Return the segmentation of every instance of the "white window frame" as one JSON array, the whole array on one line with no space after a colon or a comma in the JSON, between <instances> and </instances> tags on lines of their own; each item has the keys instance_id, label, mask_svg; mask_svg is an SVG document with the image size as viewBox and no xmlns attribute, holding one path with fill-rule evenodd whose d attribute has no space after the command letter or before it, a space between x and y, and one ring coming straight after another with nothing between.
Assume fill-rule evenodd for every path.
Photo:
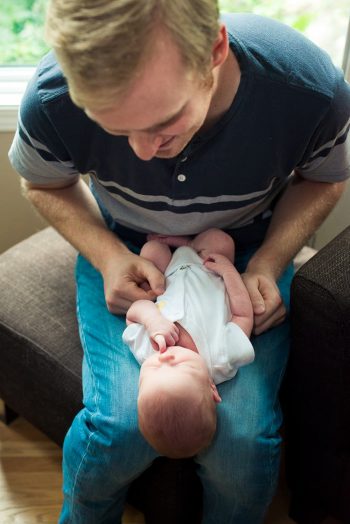
<instances>
[{"instance_id":1,"label":"white window frame","mask_svg":"<svg viewBox=\"0 0 350 524\"><path fill-rule=\"evenodd\" d=\"M16 129L18 109L28 81L34 73L35 67L20 67L16 66L4 67L0 67L0 132L12 132ZM348 27L342 65L347 80L350 84L350 17Z\"/></svg>"},{"instance_id":2,"label":"white window frame","mask_svg":"<svg viewBox=\"0 0 350 524\"><path fill-rule=\"evenodd\" d=\"M342 67L344 72L345 77L350 84L350 17L349 17L347 33L344 51Z\"/></svg>"},{"instance_id":3,"label":"white window frame","mask_svg":"<svg viewBox=\"0 0 350 524\"><path fill-rule=\"evenodd\" d=\"M19 105L27 84L29 80L35 71L35 67L27 66L28 67L10 66L0 66L0 132L13 132L16 128L18 111Z\"/></svg>"}]
</instances>

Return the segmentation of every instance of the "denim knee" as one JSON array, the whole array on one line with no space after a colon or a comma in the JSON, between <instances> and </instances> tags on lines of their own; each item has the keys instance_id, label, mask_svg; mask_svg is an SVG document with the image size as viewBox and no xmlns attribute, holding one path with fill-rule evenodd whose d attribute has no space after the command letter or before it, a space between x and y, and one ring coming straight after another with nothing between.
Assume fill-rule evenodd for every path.
<instances>
[{"instance_id":1,"label":"denim knee","mask_svg":"<svg viewBox=\"0 0 350 524\"><path fill-rule=\"evenodd\" d=\"M91 474L94 480L94 492L98 498L99 486L103 490L107 478L112 485L121 487L126 485L148 467L157 455L144 439L139 431L136 420L131 417L124 417L111 415L91 414L86 410L82 410L73 423L67 435L64 445L64 459L69 469L75 470L74 476L80 485L80 480L89 485L88 478Z\"/></svg>"},{"instance_id":2,"label":"denim knee","mask_svg":"<svg viewBox=\"0 0 350 524\"><path fill-rule=\"evenodd\" d=\"M265 475L275 461L279 456L279 451L281 440L277 428L266 427L262 424L258 425L253 422L251 425L245 421L237 424L229 430L222 428L219 420L217 433L210 447L198 457L198 462L210 470L211 474L228 478L233 477L237 478L238 471L241 483L244 477L248 483L250 478L255 478L258 470L262 470L261 473Z\"/></svg>"},{"instance_id":3,"label":"denim knee","mask_svg":"<svg viewBox=\"0 0 350 524\"><path fill-rule=\"evenodd\" d=\"M278 400L278 392L283 366L274 362L270 351L274 345L269 343L269 349L265 347L262 351L258 351L255 362L239 370L236 378L219 385L219 391L223 402L217 406L218 424L216 435L210 447L195 459L200 465L199 471L205 492L212 491L227 499L227 503L234 498L240 505L244 505L254 498L263 505L269 499L275 488L279 470L281 438L279 432L282 416Z\"/></svg>"},{"instance_id":4,"label":"denim knee","mask_svg":"<svg viewBox=\"0 0 350 524\"><path fill-rule=\"evenodd\" d=\"M151 449L144 439L139 430L137 420L137 414L136 409L121 409L116 412L108 414L100 414L90 415L85 417L85 423L88 433L88 437L91 442L91 446L99 453L107 454L109 463L117 462L119 471L124 470L126 474L131 463L140 460L142 463L142 457L152 455L147 448Z\"/></svg>"}]
</instances>

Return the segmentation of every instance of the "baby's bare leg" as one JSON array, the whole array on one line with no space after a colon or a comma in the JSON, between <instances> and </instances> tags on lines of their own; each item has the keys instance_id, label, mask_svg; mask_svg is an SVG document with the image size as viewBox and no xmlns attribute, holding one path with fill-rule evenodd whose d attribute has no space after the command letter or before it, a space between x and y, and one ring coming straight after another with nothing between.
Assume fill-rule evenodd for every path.
<instances>
[{"instance_id":1,"label":"baby's bare leg","mask_svg":"<svg viewBox=\"0 0 350 524\"><path fill-rule=\"evenodd\" d=\"M212 253L220 254L226 256L232 263L234 260L235 248L233 238L226 233L218 229L213 228L199 234L191 241L190 246L198 253L201 258L205 258Z\"/></svg>"},{"instance_id":2,"label":"baby's bare leg","mask_svg":"<svg viewBox=\"0 0 350 524\"><path fill-rule=\"evenodd\" d=\"M155 266L163 273L164 273L171 259L172 255L169 246L160 242L156 240L150 240L144 244L139 255L154 263Z\"/></svg>"},{"instance_id":3,"label":"baby's bare leg","mask_svg":"<svg viewBox=\"0 0 350 524\"><path fill-rule=\"evenodd\" d=\"M148 241L149 240L156 240L161 243L173 247L189 246L192 240L192 237L188 236L167 235L149 234L147 236Z\"/></svg>"}]
</instances>

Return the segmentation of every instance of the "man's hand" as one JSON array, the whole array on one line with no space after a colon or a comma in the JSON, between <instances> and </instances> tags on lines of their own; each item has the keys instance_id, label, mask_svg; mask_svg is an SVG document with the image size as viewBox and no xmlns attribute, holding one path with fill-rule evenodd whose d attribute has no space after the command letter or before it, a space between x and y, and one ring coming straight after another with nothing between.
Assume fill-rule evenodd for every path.
<instances>
[{"instance_id":1,"label":"man's hand","mask_svg":"<svg viewBox=\"0 0 350 524\"><path fill-rule=\"evenodd\" d=\"M274 208L272 218L263 243L250 259L246 272L242 276L253 304L254 316L254 334L260 334L269 328L279 325L284 319L287 314L276 283L290 262L305 244L310 236L314 233L335 205L345 188L345 182L332 183L316 182L305 180L299 174L295 173L286 189Z\"/></svg>"},{"instance_id":2,"label":"man's hand","mask_svg":"<svg viewBox=\"0 0 350 524\"><path fill-rule=\"evenodd\" d=\"M250 296L253 308L254 318L254 324L253 331L254 335L259 335L268 329L276 326L282 323L286 316L286 309L281 297L279 290L275 281L272 277L266 275L247 271L241 275L241 276Z\"/></svg>"},{"instance_id":3,"label":"man's hand","mask_svg":"<svg viewBox=\"0 0 350 524\"><path fill-rule=\"evenodd\" d=\"M163 293L165 284L164 275L157 269L153 263L131 252L121 254L115 258L110 258L104 265L101 271L104 281L104 287L106 303L109 311L114 314L125 314L131 304L137 300L153 300L159 295ZM146 283L150 286L148 291L140 287Z\"/></svg>"}]
</instances>

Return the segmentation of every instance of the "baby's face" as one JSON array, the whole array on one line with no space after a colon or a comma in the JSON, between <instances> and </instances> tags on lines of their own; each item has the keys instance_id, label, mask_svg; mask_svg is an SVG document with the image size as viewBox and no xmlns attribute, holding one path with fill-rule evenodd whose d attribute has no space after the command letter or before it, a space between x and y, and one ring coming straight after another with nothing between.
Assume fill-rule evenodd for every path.
<instances>
[{"instance_id":1,"label":"baby's face","mask_svg":"<svg viewBox=\"0 0 350 524\"><path fill-rule=\"evenodd\" d=\"M158 384L170 384L179 388L183 387L210 388L215 402L220 402L220 398L215 386L212 381L205 363L202 357L196 352L181 346L171 346L164 353L156 352L145 361L141 367L139 382L139 391L144 393L148 390L156 390Z\"/></svg>"}]
</instances>

